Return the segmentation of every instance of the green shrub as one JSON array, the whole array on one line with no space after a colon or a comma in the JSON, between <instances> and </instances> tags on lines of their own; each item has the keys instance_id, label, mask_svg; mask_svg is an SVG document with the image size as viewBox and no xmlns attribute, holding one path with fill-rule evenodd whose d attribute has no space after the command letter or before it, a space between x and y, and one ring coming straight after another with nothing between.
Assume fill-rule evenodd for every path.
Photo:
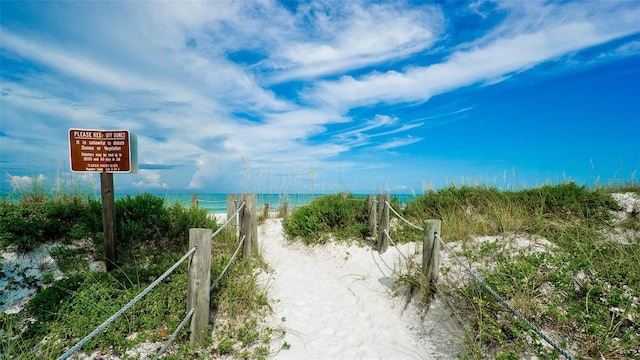
<instances>
[{"instance_id":1,"label":"green shrub","mask_svg":"<svg viewBox=\"0 0 640 360\"><path fill-rule=\"evenodd\" d=\"M167 251L176 252L184 251L188 245L188 233L190 228L209 228L213 230L217 228L215 220L208 218L206 209L186 208L178 203L165 208L163 198L146 193L133 196L128 195L115 201L116 215L116 229L118 248L118 263L122 265L133 265L145 262L145 258L151 258L160 256Z\"/></svg>"},{"instance_id":2,"label":"green shrub","mask_svg":"<svg viewBox=\"0 0 640 360\"><path fill-rule=\"evenodd\" d=\"M36 203L31 197L29 202L14 202L4 201L0 202L0 246L5 247L11 244L15 245L20 253L32 250L40 244L51 241L63 241L88 237L95 233L95 225L86 221L95 217L90 209L95 206L90 199L85 201L79 197L70 197L53 199L45 198ZM101 209L100 211L100 232L101 230Z\"/></svg>"},{"instance_id":3,"label":"green shrub","mask_svg":"<svg viewBox=\"0 0 640 360\"><path fill-rule=\"evenodd\" d=\"M163 198L146 193L133 196L127 195L119 199L115 203L116 226L119 240L125 245L131 242L146 241L150 239L160 237L168 233L169 227L169 217L164 205Z\"/></svg>"},{"instance_id":4,"label":"green shrub","mask_svg":"<svg viewBox=\"0 0 640 360\"><path fill-rule=\"evenodd\" d=\"M170 225L169 233L168 235L175 238L179 241L188 241L188 233L190 228L204 228L217 229L215 218L209 218L206 208L186 208L179 204L174 204L167 209Z\"/></svg>"},{"instance_id":5,"label":"green shrub","mask_svg":"<svg viewBox=\"0 0 640 360\"><path fill-rule=\"evenodd\" d=\"M370 235L367 223L368 211L366 203L363 199L356 199L352 194L332 194L322 196L312 200L310 204L296 209L287 219L284 224L285 233L292 238L299 236L307 243L318 242L323 237L320 235L331 233L338 238L342 239L355 238L364 238Z\"/></svg>"},{"instance_id":6,"label":"green shrub","mask_svg":"<svg viewBox=\"0 0 640 360\"><path fill-rule=\"evenodd\" d=\"M0 236L2 239L2 248L12 244L18 247L18 251L25 252L33 249L41 240L45 231L44 226L45 218L42 204L37 204L21 205L4 201L0 203Z\"/></svg>"}]
</instances>

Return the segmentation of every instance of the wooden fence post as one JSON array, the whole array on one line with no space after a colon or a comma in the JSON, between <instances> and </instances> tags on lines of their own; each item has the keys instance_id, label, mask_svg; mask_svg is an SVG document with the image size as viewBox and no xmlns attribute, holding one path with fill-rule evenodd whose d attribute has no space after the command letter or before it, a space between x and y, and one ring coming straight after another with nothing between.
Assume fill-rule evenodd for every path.
<instances>
[{"instance_id":1,"label":"wooden fence post","mask_svg":"<svg viewBox=\"0 0 640 360\"><path fill-rule=\"evenodd\" d=\"M430 285L434 285L437 282L439 273L439 241L435 238L435 234L441 235L441 220L425 220L423 250L423 273Z\"/></svg>"},{"instance_id":2,"label":"wooden fence post","mask_svg":"<svg viewBox=\"0 0 640 360\"><path fill-rule=\"evenodd\" d=\"M251 243L252 253L258 254L259 250L258 234L257 230L258 222L258 217L256 212L257 206L257 197L255 193L253 194L248 194L248 195L252 202L254 211L253 211L251 219L251 234L252 232Z\"/></svg>"},{"instance_id":3,"label":"wooden fence post","mask_svg":"<svg viewBox=\"0 0 640 360\"><path fill-rule=\"evenodd\" d=\"M103 231L104 237L105 259L106 271L108 272L115 269L117 261L116 239L115 228L115 213L114 186L113 173L100 173L101 187L101 195L103 215Z\"/></svg>"},{"instance_id":4,"label":"wooden fence post","mask_svg":"<svg viewBox=\"0 0 640 360\"><path fill-rule=\"evenodd\" d=\"M288 217L288 202L284 201L281 207L282 216L284 221L286 221Z\"/></svg>"},{"instance_id":5,"label":"wooden fence post","mask_svg":"<svg viewBox=\"0 0 640 360\"><path fill-rule=\"evenodd\" d=\"M389 231L389 209L386 204L390 199L390 194L380 194L379 198L378 209L379 216L378 227L378 249L381 254L387 251L388 245L388 241L387 237L384 232L385 230Z\"/></svg>"},{"instance_id":6,"label":"wooden fence post","mask_svg":"<svg viewBox=\"0 0 640 360\"><path fill-rule=\"evenodd\" d=\"M375 201L375 195L368 195L367 199L368 211L368 223L369 229L372 235L377 235L377 213L376 209L377 209Z\"/></svg>"},{"instance_id":7,"label":"wooden fence post","mask_svg":"<svg viewBox=\"0 0 640 360\"><path fill-rule=\"evenodd\" d=\"M187 312L194 308L196 309L191 319L190 328L191 332L189 341L193 344L197 343L202 347L206 346L208 334L208 328L210 312L210 293L211 255L212 229L193 228L189 230L189 249L193 249L194 245L197 249L190 259L189 265L188 282L187 305Z\"/></svg>"},{"instance_id":8,"label":"wooden fence post","mask_svg":"<svg viewBox=\"0 0 640 360\"><path fill-rule=\"evenodd\" d=\"M198 200L198 195L196 194L192 194L191 201L191 207L194 208L198 208L199 205Z\"/></svg>"},{"instance_id":9,"label":"wooden fence post","mask_svg":"<svg viewBox=\"0 0 640 360\"><path fill-rule=\"evenodd\" d=\"M236 199L238 195L232 194L228 194L226 199L227 217L227 221L234 215L237 210L238 204ZM229 225L238 227L237 226L237 218L233 217L234 218L230 221Z\"/></svg>"},{"instance_id":10,"label":"wooden fence post","mask_svg":"<svg viewBox=\"0 0 640 360\"><path fill-rule=\"evenodd\" d=\"M240 196L239 202L240 206L244 203L245 204L243 208L240 212L240 222L239 226L240 228L239 239L245 238L243 246L243 258L251 258L254 247L253 243L254 241L254 232L253 227L256 226L256 234L257 232L257 224L255 202L256 198L255 194L244 194ZM256 247L257 245L257 238L256 240Z\"/></svg>"}]
</instances>

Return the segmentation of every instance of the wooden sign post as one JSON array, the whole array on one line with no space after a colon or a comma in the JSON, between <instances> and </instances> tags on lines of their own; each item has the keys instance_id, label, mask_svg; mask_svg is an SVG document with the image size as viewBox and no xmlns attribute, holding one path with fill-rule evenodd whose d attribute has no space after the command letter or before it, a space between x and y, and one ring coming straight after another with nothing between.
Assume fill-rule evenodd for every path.
<instances>
[{"instance_id":1,"label":"wooden sign post","mask_svg":"<svg viewBox=\"0 0 640 360\"><path fill-rule=\"evenodd\" d=\"M69 129L70 163L72 172L95 172L100 173L101 189L101 196L103 211L103 224L106 270L110 271L115 268L117 259L115 228L115 210L113 173L133 173L137 172L138 163L137 158L137 144L136 137L127 130L101 130Z\"/></svg>"},{"instance_id":2,"label":"wooden sign post","mask_svg":"<svg viewBox=\"0 0 640 360\"><path fill-rule=\"evenodd\" d=\"M105 260L106 270L110 271L115 268L117 260L115 226L115 210L113 173L100 173L102 206L104 243L105 255Z\"/></svg>"}]
</instances>

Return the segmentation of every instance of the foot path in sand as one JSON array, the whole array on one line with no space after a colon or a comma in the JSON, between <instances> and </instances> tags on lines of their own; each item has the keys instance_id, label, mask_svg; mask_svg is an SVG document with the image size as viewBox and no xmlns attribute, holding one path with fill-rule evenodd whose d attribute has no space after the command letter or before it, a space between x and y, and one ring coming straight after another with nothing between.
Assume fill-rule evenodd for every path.
<instances>
[{"instance_id":1,"label":"foot path in sand","mask_svg":"<svg viewBox=\"0 0 640 360\"><path fill-rule=\"evenodd\" d=\"M454 359L458 341L450 336L448 331L451 321L442 305L435 301L426 316L421 316L410 306L406 309L403 296L392 296L391 284L394 268L400 269L402 258L393 246L383 255L365 246L334 244L307 247L299 242L291 242L283 236L282 219L268 219L259 229L260 246L265 259L273 270L266 279L274 306L273 323L287 330L285 336L274 346L281 350L275 355L277 359ZM416 252L416 244L405 244L397 248L407 256Z\"/></svg>"}]
</instances>

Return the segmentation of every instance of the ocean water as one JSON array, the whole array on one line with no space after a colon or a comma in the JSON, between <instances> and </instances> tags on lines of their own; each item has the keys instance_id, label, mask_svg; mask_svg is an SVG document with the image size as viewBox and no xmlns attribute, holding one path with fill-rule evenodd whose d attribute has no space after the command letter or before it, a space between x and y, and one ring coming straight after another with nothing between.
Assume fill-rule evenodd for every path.
<instances>
[{"instance_id":1,"label":"ocean water","mask_svg":"<svg viewBox=\"0 0 640 360\"><path fill-rule=\"evenodd\" d=\"M285 194L256 194L257 208L262 209L265 204L269 204L270 209L276 210L280 208L281 204L287 202L290 210L310 203L313 199L325 195L323 194ZM199 207L206 208L209 213L226 213L227 209L226 199L228 194L198 194L198 201ZM164 198L166 204L180 203L185 206L190 206L192 195L180 194L175 195L158 195ZM391 197L397 197L404 206L406 202L412 200L415 196L411 194L392 194ZM353 194L354 197L365 200L369 194Z\"/></svg>"},{"instance_id":2,"label":"ocean water","mask_svg":"<svg viewBox=\"0 0 640 360\"><path fill-rule=\"evenodd\" d=\"M314 199L320 195L302 194L289 194L285 195L277 194L256 194L257 208L259 209L263 208L265 204L269 204L269 208L276 210L286 201L290 209L308 204ZM198 194L198 203L199 207L204 208L210 213L226 213L227 209L227 194ZM192 199L192 195L181 194L173 195L157 195L164 198L167 205L179 203L185 206L191 206Z\"/></svg>"},{"instance_id":3,"label":"ocean water","mask_svg":"<svg viewBox=\"0 0 640 360\"><path fill-rule=\"evenodd\" d=\"M262 209L266 203L269 207L275 211L280 208L281 204L287 202L290 210L308 204L315 198L325 195L326 194L256 194L257 205L258 209ZM226 213L227 209L227 194L197 194L199 207L205 208L210 213ZM166 206L178 203L186 207L191 206L192 198L192 194L160 194L156 193L152 195L164 198ZM403 205L416 197L412 194L391 194L392 197L397 197ZM21 197L19 194L1 194L0 201L7 199L10 201L20 201ZM115 200L127 196L134 196L138 194L115 192ZM356 198L360 198L365 200L369 194L352 194ZM101 194L97 193L89 196L94 196L99 199Z\"/></svg>"}]
</instances>

